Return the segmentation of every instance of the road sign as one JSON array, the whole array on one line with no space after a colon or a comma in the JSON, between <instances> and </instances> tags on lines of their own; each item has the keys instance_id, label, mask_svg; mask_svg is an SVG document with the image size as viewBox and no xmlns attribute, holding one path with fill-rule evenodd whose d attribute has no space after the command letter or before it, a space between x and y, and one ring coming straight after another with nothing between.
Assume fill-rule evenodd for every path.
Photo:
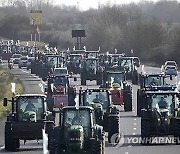
<instances>
[{"instance_id":1,"label":"road sign","mask_svg":"<svg viewBox=\"0 0 180 154\"><path fill-rule=\"evenodd\" d=\"M30 13L30 25L32 25L40 27L42 26L42 11L38 10L31 10Z\"/></svg>"}]
</instances>

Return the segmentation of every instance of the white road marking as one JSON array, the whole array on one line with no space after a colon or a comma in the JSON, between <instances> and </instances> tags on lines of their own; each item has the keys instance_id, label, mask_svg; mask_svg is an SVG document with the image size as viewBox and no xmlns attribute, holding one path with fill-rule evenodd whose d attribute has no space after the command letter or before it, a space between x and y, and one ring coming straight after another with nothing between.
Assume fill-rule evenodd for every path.
<instances>
[{"instance_id":1,"label":"white road marking","mask_svg":"<svg viewBox=\"0 0 180 154\"><path fill-rule=\"evenodd\" d=\"M136 133L133 133L133 135L136 135Z\"/></svg>"},{"instance_id":2,"label":"white road marking","mask_svg":"<svg viewBox=\"0 0 180 154\"><path fill-rule=\"evenodd\" d=\"M133 119L136 121L138 119Z\"/></svg>"},{"instance_id":3,"label":"white road marking","mask_svg":"<svg viewBox=\"0 0 180 154\"><path fill-rule=\"evenodd\" d=\"M135 130L138 129L134 127L133 129Z\"/></svg>"},{"instance_id":4,"label":"white road marking","mask_svg":"<svg viewBox=\"0 0 180 154\"><path fill-rule=\"evenodd\" d=\"M125 154L129 154L129 152L125 152Z\"/></svg>"},{"instance_id":5,"label":"white road marking","mask_svg":"<svg viewBox=\"0 0 180 154\"><path fill-rule=\"evenodd\" d=\"M38 79L39 80L40 80L42 79L37 76L32 74L30 74L30 72L24 70L20 70L23 72L29 74L33 77ZM43 81L40 81L43 83L41 84L47 85L47 83Z\"/></svg>"},{"instance_id":6,"label":"white road marking","mask_svg":"<svg viewBox=\"0 0 180 154\"><path fill-rule=\"evenodd\" d=\"M27 73L29 74L30 73L24 70L21 70L22 72Z\"/></svg>"},{"instance_id":7,"label":"white road marking","mask_svg":"<svg viewBox=\"0 0 180 154\"><path fill-rule=\"evenodd\" d=\"M6 147L5 146L1 146L3 147L0 147L0 150L2 150Z\"/></svg>"},{"instance_id":8,"label":"white road marking","mask_svg":"<svg viewBox=\"0 0 180 154\"><path fill-rule=\"evenodd\" d=\"M134 123L134 125L137 125L137 123Z\"/></svg>"}]
</instances>

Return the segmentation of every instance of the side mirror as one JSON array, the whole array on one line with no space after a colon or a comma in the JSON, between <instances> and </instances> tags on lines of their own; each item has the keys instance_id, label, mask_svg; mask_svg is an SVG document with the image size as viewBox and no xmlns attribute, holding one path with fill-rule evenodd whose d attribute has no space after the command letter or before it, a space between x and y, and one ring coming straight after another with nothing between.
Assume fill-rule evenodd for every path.
<instances>
[{"instance_id":1,"label":"side mirror","mask_svg":"<svg viewBox=\"0 0 180 154\"><path fill-rule=\"evenodd\" d=\"M52 111L52 116L55 117L56 116L56 112L54 111Z\"/></svg>"},{"instance_id":2,"label":"side mirror","mask_svg":"<svg viewBox=\"0 0 180 154\"><path fill-rule=\"evenodd\" d=\"M173 80L172 75L170 75L170 80Z\"/></svg>"},{"instance_id":3,"label":"side mirror","mask_svg":"<svg viewBox=\"0 0 180 154\"><path fill-rule=\"evenodd\" d=\"M46 80L47 82L47 78L45 77L41 79L45 82Z\"/></svg>"},{"instance_id":4,"label":"side mirror","mask_svg":"<svg viewBox=\"0 0 180 154\"><path fill-rule=\"evenodd\" d=\"M77 77L74 77L74 81L77 81Z\"/></svg>"},{"instance_id":5,"label":"side mirror","mask_svg":"<svg viewBox=\"0 0 180 154\"><path fill-rule=\"evenodd\" d=\"M3 102L3 106L6 107L8 102L8 99L6 98L4 98Z\"/></svg>"}]
</instances>

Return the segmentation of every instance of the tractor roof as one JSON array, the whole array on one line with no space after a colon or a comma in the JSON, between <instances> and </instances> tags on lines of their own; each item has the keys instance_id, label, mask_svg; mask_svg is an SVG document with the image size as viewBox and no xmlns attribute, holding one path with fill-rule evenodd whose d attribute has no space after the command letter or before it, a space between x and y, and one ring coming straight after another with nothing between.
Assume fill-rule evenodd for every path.
<instances>
[{"instance_id":1,"label":"tractor roof","mask_svg":"<svg viewBox=\"0 0 180 154\"><path fill-rule=\"evenodd\" d=\"M123 71L117 70L108 70L110 71L105 71L110 74L111 73L116 74L114 73L118 74L122 74L126 73L122 70Z\"/></svg>"},{"instance_id":2,"label":"tractor roof","mask_svg":"<svg viewBox=\"0 0 180 154\"><path fill-rule=\"evenodd\" d=\"M42 94L19 94L21 95L16 95L16 97L46 97L46 95Z\"/></svg>"},{"instance_id":3,"label":"tractor roof","mask_svg":"<svg viewBox=\"0 0 180 154\"><path fill-rule=\"evenodd\" d=\"M168 94L173 93L179 93L176 89L178 88L175 86L152 86L150 90L145 92L147 94L160 93L164 94L165 93L167 94L170 93Z\"/></svg>"},{"instance_id":4,"label":"tractor roof","mask_svg":"<svg viewBox=\"0 0 180 154\"><path fill-rule=\"evenodd\" d=\"M97 88L99 89L91 89L81 90L84 92L108 92L108 90L104 88L99 88L101 89Z\"/></svg>"},{"instance_id":5,"label":"tractor roof","mask_svg":"<svg viewBox=\"0 0 180 154\"><path fill-rule=\"evenodd\" d=\"M74 106L66 106L61 109L63 110L94 110L92 107L88 106L79 106L79 109L78 109Z\"/></svg>"},{"instance_id":6,"label":"tractor roof","mask_svg":"<svg viewBox=\"0 0 180 154\"><path fill-rule=\"evenodd\" d=\"M162 77L165 75L161 73L149 73L147 74L140 75L143 77L150 77L148 76L152 77L150 76L155 77L159 77L157 76Z\"/></svg>"}]
</instances>

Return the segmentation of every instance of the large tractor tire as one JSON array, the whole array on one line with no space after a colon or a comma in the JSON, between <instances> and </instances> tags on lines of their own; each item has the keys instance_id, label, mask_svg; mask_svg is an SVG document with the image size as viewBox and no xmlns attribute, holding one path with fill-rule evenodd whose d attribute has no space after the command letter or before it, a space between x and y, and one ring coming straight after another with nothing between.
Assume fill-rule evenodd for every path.
<instances>
[{"instance_id":1,"label":"large tractor tire","mask_svg":"<svg viewBox=\"0 0 180 154\"><path fill-rule=\"evenodd\" d=\"M50 147L50 141L53 137L53 133L54 123L45 123L45 131L47 135L48 133L48 150Z\"/></svg>"},{"instance_id":2,"label":"large tractor tire","mask_svg":"<svg viewBox=\"0 0 180 154\"><path fill-rule=\"evenodd\" d=\"M135 69L135 71L133 71L132 76L132 84L134 84L138 85L138 73Z\"/></svg>"},{"instance_id":3,"label":"large tractor tire","mask_svg":"<svg viewBox=\"0 0 180 154\"><path fill-rule=\"evenodd\" d=\"M145 119L146 120L142 119L141 120L141 137L142 141L141 144L145 145L150 143L150 142L149 139L150 141L151 131L151 122L150 121Z\"/></svg>"},{"instance_id":4,"label":"large tractor tire","mask_svg":"<svg viewBox=\"0 0 180 154\"><path fill-rule=\"evenodd\" d=\"M81 85L86 85L86 75L83 73L81 73Z\"/></svg>"},{"instance_id":5,"label":"large tractor tire","mask_svg":"<svg viewBox=\"0 0 180 154\"><path fill-rule=\"evenodd\" d=\"M142 101L142 98L140 89L138 89L137 94L137 116L140 117L141 117Z\"/></svg>"},{"instance_id":6,"label":"large tractor tire","mask_svg":"<svg viewBox=\"0 0 180 154\"><path fill-rule=\"evenodd\" d=\"M63 150L61 146L60 145L60 139L62 139L62 137L61 130L59 126L56 127L55 126L52 132L52 136L50 140L51 141L47 141L49 142L49 147L48 145L49 151L49 153L52 154L59 154L63 153Z\"/></svg>"},{"instance_id":7,"label":"large tractor tire","mask_svg":"<svg viewBox=\"0 0 180 154\"><path fill-rule=\"evenodd\" d=\"M124 91L124 108L125 112L133 111L132 110L132 92L130 91Z\"/></svg>"},{"instance_id":8,"label":"large tractor tire","mask_svg":"<svg viewBox=\"0 0 180 154\"><path fill-rule=\"evenodd\" d=\"M97 141L93 141L92 144L92 154L96 154L94 153L99 154L105 154L105 136L103 132L102 134L102 138Z\"/></svg>"},{"instance_id":9,"label":"large tractor tire","mask_svg":"<svg viewBox=\"0 0 180 154\"><path fill-rule=\"evenodd\" d=\"M111 115L113 116L110 115L108 119L108 142L111 143L111 138L114 134L118 133L119 135L119 116L117 115Z\"/></svg>"},{"instance_id":10,"label":"large tractor tire","mask_svg":"<svg viewBox=\"0 0 180 154\"><path fill-rule=\"evenodd\" d=\"M18 144L19 140L14 139L12 135L11 124L12 123L6 123L5 126L5 150L7 150L12 151L17 149L15 148L19 148L19 142Z\"/></svg>"},{"instance_id":11,"label":"large tractor tire","mask_svg":"<svg viewBox=\"0 0 180 154\"><path fill-rule=\"evenodd\" d=\"M174 129L174 135L177 146L178 145L180 144L180 120L177 120L176 118Z\"/></svg>"}]
</instances>

